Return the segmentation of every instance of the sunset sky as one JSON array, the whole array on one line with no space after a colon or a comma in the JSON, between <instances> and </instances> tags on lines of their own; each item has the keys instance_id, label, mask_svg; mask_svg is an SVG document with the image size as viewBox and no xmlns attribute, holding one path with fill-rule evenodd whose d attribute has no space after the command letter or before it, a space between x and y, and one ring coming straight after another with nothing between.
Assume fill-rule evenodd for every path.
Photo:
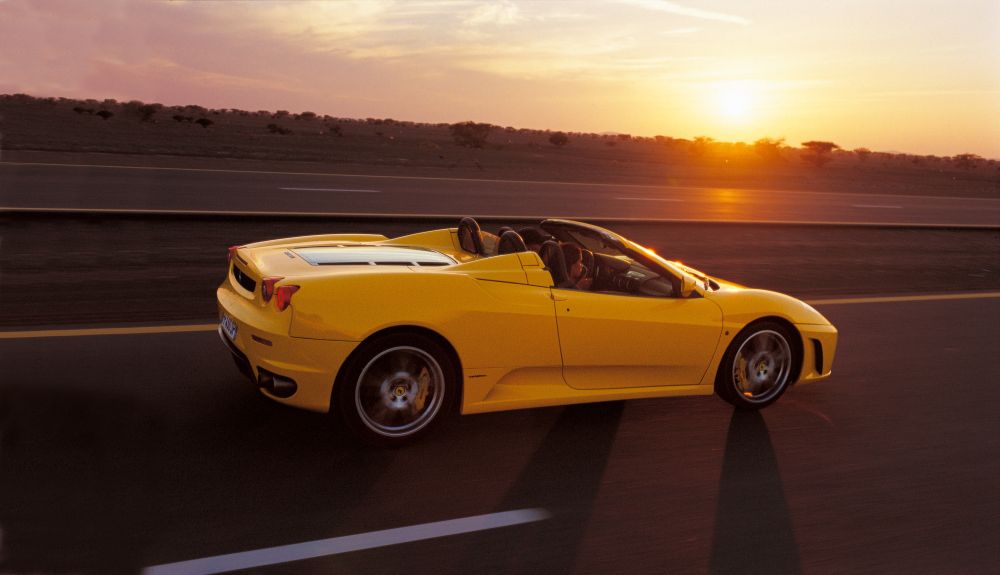
<instances>
[{"instance_id":1,"label":"sunset sky","mask_svg":"<svg viewBox=\"0 0 1000 575\"><path fill-rule=\"evenodd\" d=\"M372 117L431 122L479 121L514 127L692 138L701 134L728 141L784 136L793 145L809 139L829 139L845 147L944 155L970 152L1000 159L1000 4L999 0L784 2L745 0L498 1L381 0L364 2L193 2L0 0L0 92L85 98L108 98L229 108L310 111L344 117Z\"/></svg>"}]
</instances>

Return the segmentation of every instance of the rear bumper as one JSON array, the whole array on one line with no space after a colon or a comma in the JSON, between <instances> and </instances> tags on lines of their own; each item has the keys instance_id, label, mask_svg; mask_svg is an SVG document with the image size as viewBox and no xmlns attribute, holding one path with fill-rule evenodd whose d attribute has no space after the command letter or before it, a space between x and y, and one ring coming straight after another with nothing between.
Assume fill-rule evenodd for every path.
<instances>
[{"instance_id":1,"label":"rear bumper","mask_svg":"<svg viewBox=\"0 0 1000 575\"><path fill-rule=\"evenodd\" d=\"M218 303L220 318L224 314L231 318L237 326L236 338L231 339L219 328L220 337L233 357L238 369L256 385L262 394L277 402L312 411L329 412L333 385L342 364L359 343L355 342L295 338L267 329L265 322L255 322L255 316L261 312L246 304L238 294L219 288ZM279 378L295 382L294 392L283 398L262 385L262 370L264 383Z\"/></svg>"},{"instance_id":2,"label":"rear bumper","mask_svg":"<svg viewBox=\"0 0 1000 575\"><path fill-rule=\"evenodd\" d=\"M838 332L832 325L797 324L796 326L802 337L803 359L801 371L797 383L802 384L818 381L828 378L832 372L832 366L837 346Z\"/></svg>"},{"instance_id":3,"label":"rear bumper","mask_svg":"<svg viewBox=\"0 0 1000 575\"><path fill-rule=\"evenodd\" d=\"M231 353L238 370L256 385L256 377L253 369L246 355L234 345L224 333L220 324L217 330L220 338Z\"/></svg>"}]
</instances>

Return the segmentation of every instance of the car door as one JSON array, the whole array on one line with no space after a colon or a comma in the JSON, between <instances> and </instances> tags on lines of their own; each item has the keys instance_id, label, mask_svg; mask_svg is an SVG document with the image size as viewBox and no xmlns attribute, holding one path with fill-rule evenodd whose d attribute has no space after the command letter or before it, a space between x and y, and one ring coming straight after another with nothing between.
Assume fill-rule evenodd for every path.
<instances>
[{"instance_id":1,"label":"car door","mask_svg":"<svg viewBox=\"0 0 1000 575\"><path fill-rule=\"evenodd\" d=\"M722 328L722 312L718 305L704 297L650 297L611 293L600 293L554 288L551 293L555 304L558 330L563 363L563 376L568 386L579 389L600 389L661 386L695 385L701 380L713 356Z\"/></svg>"}]
</instances>

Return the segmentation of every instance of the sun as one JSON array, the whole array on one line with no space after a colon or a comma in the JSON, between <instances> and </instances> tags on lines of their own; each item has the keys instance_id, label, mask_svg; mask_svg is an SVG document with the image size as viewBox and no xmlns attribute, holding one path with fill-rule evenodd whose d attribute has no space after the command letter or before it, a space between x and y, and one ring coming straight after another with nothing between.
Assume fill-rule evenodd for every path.
<instances>
[{"instance_id":1,"label":"sun","mask_svg":"<svg viewBox=\"0 0 1000 575\"><path fill-rule=\"evenodd\" d=\"M750 81L741 80L739 81L730 81L713 84L711 88L713 109L714 113L729 121L740 122L752 119L757 103L759 92L755 83Z\"/></svg>"}]
</instances>

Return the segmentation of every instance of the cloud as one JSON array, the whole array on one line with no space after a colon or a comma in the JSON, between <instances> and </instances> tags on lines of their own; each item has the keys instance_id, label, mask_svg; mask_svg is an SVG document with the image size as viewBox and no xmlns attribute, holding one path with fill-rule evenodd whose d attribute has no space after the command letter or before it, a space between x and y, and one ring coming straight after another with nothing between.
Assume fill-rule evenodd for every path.
<instances>
[{"instance_id":1,"label":"cloud","mask_svg":"<svg viewBox=\"0 0 1000 575\"><path fill-rule=\"evenodd\" d=\"M506 26L514 24L524 20L517 5L514 4L507 0L501 0L501 1L489 4L480 5L470 14L463 20L463 24L470 26L478 26L489 25Z\"/></svg>"},{"instance_id":2,"label":"cloud","mask_svg":"<svg viewBox=\"0 0 1000 575\"><path fill-rule=\"evenodd\" d=\"M650 10L663 12L700 19L718 21L741 25L747 25L751 24L751 20L741 16L693 8L664 0L618 0L622 3L632 5Z\"/></svg>"},{"instance_id":3,"label":"cloud","mask_svg":"<svg viewBox=\"0 0 1000 575\"><path fill-rule=\"evenodd\" d=\"M659 32L660 35L665 36L673 36L688 35L700 32L702 29L698 27L686 27L682 28L678 28Z\"/></svg>"}]
</instances>

